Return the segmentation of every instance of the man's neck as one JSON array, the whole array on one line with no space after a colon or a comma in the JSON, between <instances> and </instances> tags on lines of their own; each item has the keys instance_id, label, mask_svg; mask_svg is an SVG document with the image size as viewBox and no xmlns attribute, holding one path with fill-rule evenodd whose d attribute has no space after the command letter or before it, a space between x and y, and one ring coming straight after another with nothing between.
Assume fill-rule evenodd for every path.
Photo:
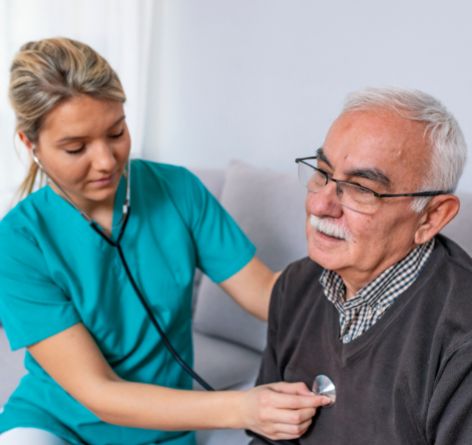
<instances>
[{"instance_id":1,"label":"man's neck","mask_svg":"<svg viewBox=\"0 0 472 445\"><path fill-rule=\"evenodd\" d=\"M395 257L393 257L387 262L383 262L376 268L370 271L365 272L361 271L352 272L348 271L341 271L337 272L341 278L345 286L346 291L345 294L345 301L354 298L359 291L373 281L393 265L401 261L413 251L417 246L414 245L408 252L400 254Z\"/></svg>"}]
</instances>

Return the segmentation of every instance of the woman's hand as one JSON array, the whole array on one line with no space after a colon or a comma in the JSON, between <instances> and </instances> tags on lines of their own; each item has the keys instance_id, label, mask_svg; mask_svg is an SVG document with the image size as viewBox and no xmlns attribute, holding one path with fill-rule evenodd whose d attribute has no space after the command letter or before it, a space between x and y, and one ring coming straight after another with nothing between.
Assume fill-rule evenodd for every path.
<instances>
[{"instance_id":1,"label":"woman's hand","mask_svg":"<svg viewBox=\"0 0 472 445\"><path fill-rule=\"evenodd\" d=\"M318 396L313 394L303 382L291 383L279 382L256 387L246 392L241 407L242 425L246 428L274 440L286 440L295 439L304 434L310 425L318 407L330 405L330 399L324 396Z\"/></svg>"}]
</instances>

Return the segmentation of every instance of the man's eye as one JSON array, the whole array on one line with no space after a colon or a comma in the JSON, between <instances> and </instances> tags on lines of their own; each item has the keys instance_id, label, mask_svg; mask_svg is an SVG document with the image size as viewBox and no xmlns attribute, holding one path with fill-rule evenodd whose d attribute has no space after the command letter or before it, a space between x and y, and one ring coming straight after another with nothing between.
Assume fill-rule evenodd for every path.
<instances>
[{"instance_id":1,"label":"man's eye","mask_svg":"<svg viewBox=\"0 0 472 445\"><path fill-rule=\"evenodd\" d=\"M357 187L357 190L356 188L357 193L364 194L369 194L373 193L369 190L361 187Z\"/></svg>"},{"instance_id":2,"label":"man's eye","mask_svg":"<svg viewBox=\"0 0 472 445\"><path fill-rule=\"evenodd\" d=\"M363 187L363 186L356 184L352 184L351 186L357 194L372 194L373 192L371 189Z\"/></svg>"}]
</instances>

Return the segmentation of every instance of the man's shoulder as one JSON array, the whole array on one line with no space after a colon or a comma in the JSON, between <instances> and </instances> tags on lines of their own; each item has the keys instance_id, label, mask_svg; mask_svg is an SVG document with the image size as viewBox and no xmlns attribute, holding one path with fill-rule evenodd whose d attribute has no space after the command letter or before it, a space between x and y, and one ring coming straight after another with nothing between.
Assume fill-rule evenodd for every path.
<instances>
[{"instance_id":1,"label":"man's shoulder","mask_svg":"<svg viewBox=\"0 0 472 445\"><path fill-rule=\"evenodd\" d=\"M306 294L311 289L314 287L320 286L319 279L323 269L316 263L307 256L289 264L283 271L278 281L278 287L279 293L286 294L291 299L298 299L300 293Z\"/></svg>"},{"instance_id":2,"label":"man's shoulder","mask_svg":"<svg viewBox=\"0 0 472 445\"><path fill-rule=\"evenodd\" d=\"M291 263L286 267L282 274L288 279L298 279L306 277L312 279L316 276L318 279L321 274L323 270L319 265L308 257L304 257Z\"/></svg>"},{"instance_id":3,"label":"man's shoulder","mask_svg":"<svg viewBox=\"0 0 472 445\"><path fill-rule=\"evenodd\" d=\"M436 238L433 254L425 266L425 270L418 276L418 284L411 303L417 306L418 311L411 309L413 313L421 314L419 320L424 329L434 329L435 333L430 336L441 343L443 349L454 348L459 344L463 343L466 338L472 337L472 300L471 296L472 282L472 259L458 244L446 237L441 235Z\"/></svg>"},{"instance_id":4,"label":"man's shoulder","mask_svg":"<svg viewBox=\"0 0 472 445\"><path fill-rule=\"evenodd\" d=\"M470 255L455 242L443 235L438 235L435 240L435 246L433 252L432 257L425 267L425 274L426 282L434 293L442 292L447 294L449 298L455 301L459 301L469 294L472 284L472 259ZM467 298L467 305L469 300L472 307L472 299Z\"/></svg>"},{"instance_id":5,"label":"man's shoulder","mask_svg":"<svg viewBox=\"0 0 472 445\"><path fill-rule=\"evenodd\" d=\"M461 246L451 239L444 235L436 235L436 249L444 252L443 262L451 264L453 266L457 266L461 269L464 269L472 273L472 258Z\"/></svg>"},{"instance_id":6,"label":"man's shoulder","mask_svg":"<svg viewBox=\"0 0 472 445\"><path fill-rule=\"evenodd\" d=\"M438 306L451 307L455 307L463 305L472 311L472 301L470 294L472 287L472 259L460 246L450 239L442 235L438 235L435 240L434 250L417 278L418 284L411 288L416 289L425 301L424 304L431 305L434 301Z\"/></svg>"}]
</instances>

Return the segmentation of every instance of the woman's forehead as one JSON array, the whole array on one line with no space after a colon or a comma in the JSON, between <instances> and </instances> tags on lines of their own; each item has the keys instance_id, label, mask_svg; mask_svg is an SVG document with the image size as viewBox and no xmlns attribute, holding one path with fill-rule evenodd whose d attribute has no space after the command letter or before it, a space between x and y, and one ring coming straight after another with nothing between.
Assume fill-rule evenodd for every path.
<instances>
[{"instance_id":1,"label":"woman's forehead","mask_svg":"<svg viewBox=\"0 0 472 445\"><path fill-rule=\"evenodd\" d=\"M96 99L89 96L83 95L81 96L75 96L67 100L62 102L51 111L46 117L43 123L40 133L45 132L57 134L69 134L73 136L80 133L96 130L105 130L113 126L124 117L123 103L115 101Z\"/></svg>"}]
</instances>

